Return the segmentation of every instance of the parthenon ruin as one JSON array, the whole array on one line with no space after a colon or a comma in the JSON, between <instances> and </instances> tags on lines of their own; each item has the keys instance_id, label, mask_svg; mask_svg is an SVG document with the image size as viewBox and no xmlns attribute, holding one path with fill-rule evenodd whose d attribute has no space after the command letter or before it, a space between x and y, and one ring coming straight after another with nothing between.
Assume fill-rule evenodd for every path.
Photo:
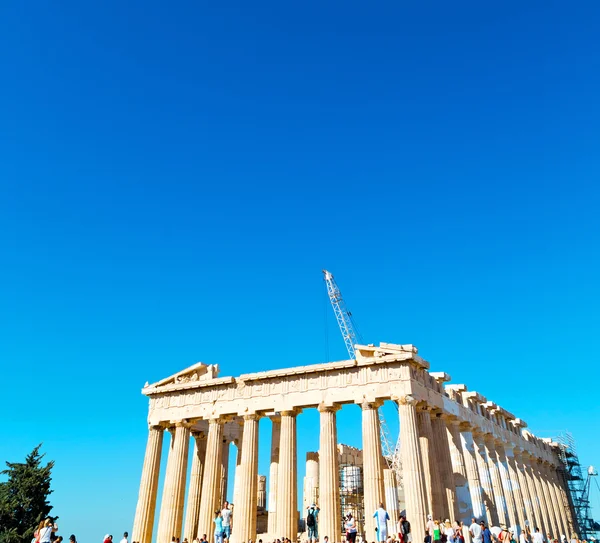
<instances>
[{"instance_id":1,"label":"parthenon ruin","mask_svg":"<svg viewBox=\"0 0 600 543\"><path fill-rule=\"evenodd\" d=\"M466 386L446 384L451 378L444 372L429 372L429 363L419 356L414 346L383 343L356 347L356 359L240 375L236 377L219 377L218 366L199 364L142 389L149 398L149 433L132 536L135 543L169 543L174 536L191 540L206 533L210 542L214 531L213 514L223 501L230 441L238 446L233 495L235 507L231 543L257 541L256 517L258 493L258 420L264 416L272 419L271 458L267 499L268 537L286 537L296 542L298 532L296 419L305 408L318 408L320 420L318 460L319 532L333 543L341 540L342 530L336 412L343 404L358 404L362 411L362 463L366 541L376 540L373 514L379 503L390 502L390 493L385 491L378 408L384 400L397 402L399 416L404 504L396 504L395 511L405 509L412 526L414 543L423 541L426 515L469 522L473 516L494 525L505 524L519 532L524 526L536 527L556 537L574 531L572 506L555 445L550 439L540 439L527 430L525 422ZM171 434L156 537L153 533L164 430ZM191 474L186 488L189 448L193 442Z\"/></svg>"}]
</instances>

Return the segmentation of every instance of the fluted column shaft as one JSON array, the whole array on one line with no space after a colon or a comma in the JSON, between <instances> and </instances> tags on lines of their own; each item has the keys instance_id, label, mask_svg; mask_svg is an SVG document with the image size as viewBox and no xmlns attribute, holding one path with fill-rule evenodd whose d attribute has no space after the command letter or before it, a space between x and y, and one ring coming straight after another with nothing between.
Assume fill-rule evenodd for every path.
<instances>
[{"instance_id":1,"label":"fluted column shaft","mask_svg":"<svg viewBox=\"0 0 600 543\"><path fill-rule=\"evenodd\" d=\"M240 501L240 486L242 478L240 474L242 459L243 430L243 418L240 424L240 429L239 438L236 444L236 463L234 477L234 489L233 500L234 508ZM231 521L231 530L234 531L234 524L235 520L232 514Z\"/></svg>"},{"instance_id":2,"label":"fluted column shaft","mask_svg":"<svg viewBox=\"0 0 600 543\"><path fill-rule=\"evenodd\" d=\"M560 533L558 517L554 502L554 498L548 481L547 468L546 464L544 462L539 464L539 469L540 479L544 493L544 497L548 511L548 514L552 530L551 534L556 538L560 538Z\"/></svg>"},{"instance_id":3,"label":"fluted column shaft","mask_svg":"<svg viewBox=\"0 0 600 543\"><path fill-rule=\"evenodd\" d=\"M141 543L151 543L155 516L157 492L164 431L163 427L157 426L150 426L149 431L148 438L142 471L141 481L132 534L132 540Z\"/></svg>"},{"instance_id":4,"label":"fluted column shaft","mask_svg":"<svg viewBox=\"0 0 600 543\"><path fill-rule=\"evenodd\" d=\"M341 531L339 484L336 413L338 406L327 406L319 405L320 419L319 468L319 504L320 508L319 517L319 536L322 541L324 536L328 536L330 541L338 541Z\"/></svg>"},{"instance_id":5,"label":"fluted column shaft","mask_svg":"<svg viewBox=\"0 0 600 543\"><path fill-rule=\"evenodd\" d=\"M273 538L277 537L277 498L278 476L279 453L280 447L280 429L281 419L277 416L271 417L272 425L271 452L271 459L269 477L268 512L268 533Z\"/></svg>"},{"instance_id":6,"label":"fluted column shaft","mask_svg":"<svg viewBox=\"0 0 600 543\"><path fill-rule=\"evenodd\" d=\"M193 541L196 537L198 530L198 522L200 507L203 466L204 465L206 450L206 439L197 432L193 432L194 444L187 503L184 525L184 536L189 541Z\"/></svg>"},{"instance_id":7,"label":"fluted column shaft","mask_svg":"<svg viewBox=\"0 0 600 543\"><path fill-rule=\"evenodd\" d=\"M528 454L523 454L523 460L524 470L530 495L532 500L536 521L535 525L539 527L544 536L547 531L546 524L542 510L541 500L539 496L539 491L533 466L536 460Z\"/></svg>"},{"instance_id":8,"label":"fluted column shaft","mask_svg":"<svg viewBox=\"0 0 600 543\"><path fill-rule=\"evenodd\" d=\"M447 434L450 454L452 465L454 485L456 490L456 501L458 512L456 519L465 522L468 526L468 523L473 516L473 511L466 469L464 459L458 420L453 419L448 421L447 426Z\"/></svg>"},{"instance_id":9,"label":"fluted column shaft","mask_svg":"<svg viewBox=\"0 0 600 543\"><path fill-rule=\"evenodd\" d=\"M407 516L416 520L410 523L414 542L420 542L424 540L425 534L423 521L426 517L426 506L425 487L423 473L423 466L420 446L417 420L416 401L412 396L402 396L398 400L400 427L401 451L403 483L405 494L405 500Z\"/></svg>"},{"instance_id":10,"label":"fluted column shaft","mask_svg":"<svg viewBox=\"0 0 600 543\"><path fill-rule=\"evenodd\" d=\"M368 540L376 540L376 534L375 530L376 524L373 514L377 509L380 503L384 503L385 499L383 479L383 461L380 436L380 423L378 413L379 402L364 402L362 406L362 429L363 463L364 502L365 524L365 533Z\"/></svg>"},{"instance_id":11,"label":"fluted column shaft","mask_svg":"<svg viewBox=\"0 0 600 543\"><path fill-rule=\"evenodd\" d=\"M545 530L544 537L546 536L546 533L552 532L552 525L550 521L548 507L545 498L543 484L542 486L539 470L539 461L534 458L531 467L537 495L539 501L542 519L543 519L543 525Z\"/></svg>"},{"instance_id":12,"label":"fluted column shaft","mask_svg":"<svg viewBox=\"0 0 600 543\"><path fill-rule=\"evenodd\" d=\"M281 411L280 446L278 474L277 503L277 535L295 541L297 537L296 515L297 509L297 466L296 447L297 443L296 434L296 411Z\"/></svg>"},{"instance_id":13,"label":"fluted column shaft","mask_svg":"<svg viewBox=\"0 0 600 543\"><path fill-rule=\"evenodd\" d=\"M515 459L517 474L522 492L526 518L529 522L529 526L532 531L534 527L540 525L536 515L535 508L530 492L529 484L528 483L522 454L519 450L515 449Z\"/></svg>"},{"instance_id":14,"label":"fluted column shaft","mask_svg":"<svg viewBox=\"0 0 600 543\"><path fill-rule=\"evenodd\" d=\"M574 521L575 519L574 514L575 514L572 500L566 480L566 476L563 468L556 470L557 483L559 492L562 497L562 500L565 505L566 520L567 526L567 532L566 536L568 540L572 533L579 531L578 526Z\"/></svg>"},{"instance_id":15,"label":"fluted column shaft","mask_svg":"<svg viewBox=\"0 0 600 543\"><path fill-rule=\"evenodd\" d=\"M510 525L512 527L518 527L518 517L510 477L504 444L502 442L498 442L497 450L499 463L498 464L504 492ZM517 536L521 532L517 530Z\"/></svg>"},{"instance_id":16,"label":"fluted column shaft","mask_svg":"<svg viewBox=\"0 0 600 543\"><path fill-rule=\"evenodd\" d=\"M568 527L566 521L566 513L564 504L560 498L555 481L554 467L551 465L546 465L546 471L549 489L552 496L555 515L558 524L559 534L557 534L560 541L560 535L564 535L567 537L571 537L568 533Z\"/></svg>"},{"instance_id":17,"label":"fluted column shaft","mask_svg":"<svg viewBox=\"0 0 600 543\"><path fill-rule=\"evenodd\" d=\"M419 426L419 439L424 470L424 476L426 487L426 498L429 510L433 517L439 519L444 518L443 505L444 499L440 477L439 468L436 464L436 460L433 442L433 433L432 431L430 409L421 405L417 410L417 418Z\"/></svg>"},{"instance_id":18,"label":"fluted column shaft","mask_svg":"<svg viewBox=\"0 0 600 543\"><path fill-rule=\"evenodd\" d=\"M467 424L461 423L460 427L461 431L461 442L463 450L463 456L469 484L469 488L473 512L473 516L478 520L485 518L486 513L483 498L483 491L481 486L475 453L472 433Z\"/></svg>"},{"instance_id":19,"label":"fluted column shaft","mask_svg":"<svg viewBox=\"0 0 600 543\"><path fill-rule=\"evenodd\" d=\"M214 506L215 510L220 509L224 502L227 501L229 462L230 442L224 437L222 447L223 447L221 460L220 479L220 489L218 498Z\"/></svg>"},{"instance_id":20,"label":"fluted column shaft","mask_svg":"<svg viewBox=\"0 0 600 543\"><path fill-rule=\"evenodd\" d=\"M505 498L498 466L498 460L495 442L491 436L487 436L484 441L487 455L488 465L491 480L493 489L494 499L496 506L496 510L498 517L498 523L508 525L508 518Z\"/></svg>"},{"instance_id":21,"label":"fluted column shaft","mask_svg":"<svg viewBox=\"0 0 600 543\"><path fill-rule=\"evenodd\" d=\"M523 496L518 476L518 472L515 460L513 448L507 445L505 448L507 458L508 470L509 476L514 498L519 528L524 530L526 517Z\"/></svg>"},{"instance_id":22,"label":"fluted column shaft","mask_svg":"<svg viewBox=\"0 0 600 543\"><path fill-rule=\"evenodd\" d=\"M250 540L256 541L256 523L258 491L258 427L259 417L253 414L244 416L244 425L242 445L242 455L239 473L240 478L239 491L239 504L234 504L236 512L235 527L232 533L232 543L244 543Z\"/></svg>"},{"instance_id":23,"label":"fluted column shaft","mask_svg":"<svg viewBox=\"0 0 600 543\"><path fill-rule=\"evenodd\" d=\"M181 537L183 514L190 434L190 429L182 423L178 423L173 430L166 470L158 529L158 536L157 543L169 543L173 537Z\"/></svg>"},{"instance_id":24,"label":"fluted column shaft","mask_svg":"<svg viewBox=\"0 0 600 543\"><path fill-rule=\"evenodd\" d=\"M479 473L481 486L483 491L483 497L487 520L490 525L498 525L498 515L495 504L494 497L493 487L488 465L489 465L483 434L477 432L473 432L474 448L477 465Z\"/></svg>"},{"instance_id":25,"label":"fluted column shaft","mask_svg":"<svg viewBox=\"0 0 600 543\"><path fill-rule=\"evenodd\" d=\"M394 470L385 468L383 471L384 481L385 507L389 515L390 519L388 522L388 534L391 535L396 533L397 519L399 518L400 508L399 510L398 489L396 475Z\"/></svg>"},{"instance_id":26,"label":"fluted column shaft","mask_svg":"<svg viewBox=\"0 0 600 543\"><path fill-rule=\"evenodd\" d=\"M452 469L452 460L451 458L445 419L441 413L432 413L431 421L435 456L437 468L439 471L441 485L444 498L442 520L447 517L454 521L458 516L458 510L456 500L456 492L454 484Z\"/></svg>"},{"instance_id":27,"label":"fluted column shaft","mask_svg":"<svg viewBox=\"0 0 600 543\"><path fill-rule=\"evenodd\" d=\"M220 486L221 466L223 447L222 443L223 439L223 423L217 419L210 419L209 424L204 471L202 486L202 497L198 525L198 538L207 533L208 541L213 541L214 531L214 508L220 497Z\"/></svg>"}]
</instances>

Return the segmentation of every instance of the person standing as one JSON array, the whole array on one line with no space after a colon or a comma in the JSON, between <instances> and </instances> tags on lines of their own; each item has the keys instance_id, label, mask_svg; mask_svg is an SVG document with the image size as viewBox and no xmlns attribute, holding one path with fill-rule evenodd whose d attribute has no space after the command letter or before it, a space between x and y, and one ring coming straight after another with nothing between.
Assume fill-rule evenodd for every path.
<instances>
[{"instance_id":1,"label":"person standing","mask_svg":"<svg viewBox=\"0 0 600 543\"><path fill-rule=\"evenodd\" d=\"M475 518L472 518L472 523L469 527L469 532L471 536L472 540L473 543L482 543L482 530L481 525L477 523Z\"/></svg>"},{"instance_id":2,"label":"person standing","mask_svg":"<svg viewBox=\"0 0 600 543\"><path fill-rule=\"evenodd\" d=\"M492 534L488 526L487 527L483 521L482 522L481 520L480 525L482 529L482 539L483 543L492 543Z\"/></svg>"},{"instance_id":3,"label":"person standing","mask_svg":"<svg viewBox=\"0 0 600 543\"><path fill-rule=\"evenodd\" d=\"M444 534L446 537L446 541L449 543L455 543L455 531L449 519L446 519L445 523L444 524Z\"/></svg>"},{"instance_id":4,"label":"person standing","mask_svg":"<svg viewBox=\"0 0 600 543\"><path fill-rule=\"evenodd\" d=\"M383 503L380 503L378 508L373 515L374 518L376 518L376 525L377 541L381 543L387 541L387 522L390 518L389 515L385 509Z\"/></svg>"},{"instance_id":5,"label":"person standing","mask_svg":"<svg viewBox=\"0 0 600 543\"><path fill-rule=\"evenodd\" d=\"M544 543L543 535L541 533L539 528L535 526L535 530L533 536L533 543Z\"/></svg>"},{"instance_id":6,"label":"person standing","mask_svg":"<svg viewBox=\"0 0 600 543\"><path fill-rule=\"evenodd\" d=\"M58 526L52 522L50 518L47 518L44 522L43 526L39 530L38 539L40 543L51 543L52 538L52 534L58 530Z\"/></svg>"},{"instance_id":7,"label":"person standing","mask_svg":"<svg viewBox=\"0 0 600 543\"><path fill-rule=\"evenodd\" d=\"M128 532L124 532L122 540L121 539L120 543L128 543Z\"/></svg>"},{"instance_id":8,"label":"person standing","mask_svg":"<svg viewBox=\"0 0 600 543\"><path fill-rule=\"evenodd\" d=\"M436 543L440 543L441 540L442 532L439 520L436 519L434 522L433 538L433 542Z\"/></svg>"},{"instance_id":9,"label":"person standing","mask_svg":"<svg viewBox=\"0 0 600 543\"><path fill-rule=\"evenodd\" d=\"M221 512L223 532L223 540L229 541L231 534L231 526L232 512L229 506L229 502L225 501L222 508Z\"/></svg>"},{"instance_id":10,"label":"person standing","mask_svg":"<svg viewBox=\"0 0 600 543\"><path fill-rule=\"evenodd\" d=\"M306 515L306 522L308 537L308 541L314 543L318 540L318 516L320 509L313 502L310 507L307 508Z\"/></svg>"},{"instance_id":11,"label":"person standing","mask_svg":"<svg viewBox=\"0 0 600 543\"><path fill-rule=\"evenodd\" d=\"M357 534L357 528L355 519L353 517L352 513L348 513L345 524L346 534L346 539L348 543L355 543Z\"/></svg>"},{"instance_id":12,"label":"person standing","mask_svg":"<svg viewBox=\"0 0 600 543\"><path fill-rule=\"evenodd\" d=\"M405 515L401 515L399 520L398 527L398 536L401 543L411 543L412 539L410 522L407 520Z\"/></svg>"},{"instance_id":13,"label":"person standing","mask_svg":"<svg viewBox=\"0 0 600 543\"><path fill-rule=\"evenodd\" d=\"M215 523L215 530L214 539L215 543L223 543L223 526L222 511L216 511L215 514L214 525Z\"/></svg>"}]
</instances>

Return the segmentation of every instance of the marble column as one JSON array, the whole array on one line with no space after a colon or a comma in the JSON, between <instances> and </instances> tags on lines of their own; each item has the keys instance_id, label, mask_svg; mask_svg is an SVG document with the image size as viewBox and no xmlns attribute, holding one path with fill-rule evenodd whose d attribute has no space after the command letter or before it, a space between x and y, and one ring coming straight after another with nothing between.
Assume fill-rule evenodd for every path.
<instances>
[{"instance_id":1,"label":"marble column","mask_svg":"<svg viewBox=\"0 0 600 543\"><path fill-rule=\"evenodd\" d=\"M469 525L471 519L474 515L464 459L458 420L453 418L447 420L447 435L451 460L452 461L453 479L456 492L457 516L451 521L459 520Z\"/></svg>"},{"instance_id":2,"label":"marble column","mask_svg":"<svg viewBox=\"0 0 600 543\"><path fill-rule=\"evenodd\" d=\"M338 458L336 412L340 406L333 406L319 405L320 421L319 466L319 504L320 508L319 517L319 537L321 541L327 535L330 541L335 542L339 540L341 533L341 528L339 484L339 471Z\"/></svg>"},{"instance_id":3,"label":"marble column","mask_svg":"<svg viewBox=\"0 0 600 543\"><path fill-rule=\"evenodd\" d=\"M564 534L569 540L573 531L571 511L571 507L568 499L563 491L562 480L562 476L557 468L553 466L551 470L552 480L557 494L557 498L563 512L563 524L565 532Z\"/></svg>"},{"instance_id":4,"label":"marble column","mask_svg":"<svg viewBox=\"0 0 600 543\"><path fill-rule=\"evenodd\" d=\"M258 487L257 498L257 508L260 510L264 510L266 507L266 476L260 474L257 479L258 483L257 482Z\"/></svg>"},{"instance_id":5,"label":"marble column","mask_svg":"<svg viewBox=\"0 0 600 543\"><path fill-rule=\"evenodd\" d=\"M277 538L277 508L276 510L277 500L278 471L280 440L280 428L281 418L278 416L271 417L272 425L271 452L271 458L269 476L268 511L268 532L272 539Z\"/></svg>"},{"instance_id":6,"label":"marble column","mask_svg":"<svg viewBox=\"0 0 600 543\"><path fill-rule=\"evenodd\" d=\"M385 508L389 515L390 519L388 522L388 535L396 534L396 527L399 517L400 512L398 496L398 489L395 471L387 468L383 470L384 482Z\"/></svg>"},{"instance_id":7,"label":"marble column","mask_svg":"<svg viewBox=\"0 0 600 543\"><path fill-rule=\"evenodd\" d=\"M165 476L159 521L157 543L169 543L173 537L181 537L185 491L190 435L190 428L182 422L178 422L170 431L172 436L170 446Z\"/></svg>"},{"instance_id":8,"label":"marble column","mask_svg":"<svg viewBox=\"0 0 600 543\"><path fill-rule=\"evenodd\" d=\"M565 537L571 537L568 533L568 527L566 521L566 513L564 504L562 501L556 486L553 472L556 469L549 463L546 467L547 480L551 495L553 499L554 512L557 520L559 532L558 536L560 542L560 535L565 535Z\"/></svg>"},{"instance_id":9,"label":"marble column","mask_svg":"<svg viewBox=\"0 0 600 543\"><path fill-rule=\"evenodd\" d=\"M561 534L560 533L558 517L554 500L554 498L549 485L547 473L547 466L546 462L539 463L539 473L547 509L550 523L552 529L551 533L554 537L559 539Z\"/></svg>"},{"instance_id":10,"label":"marble column","mask_svg":"<svg viewBox=\"0 0 600 543\"><path fill-rule=\"evenodd\" d=\"M475 453L473 439L469 424L464 422L459 425L463 455L468 480L472 506L473 511L473 515L478 521L484 519L486 514L483 498L483 491L481 486Z\"/></svg>"},{"instance_id":11,"label":"marble column","mask_svg":"<svg viewBox=\"0 0 600 543\"><path fill-rule=\"evenodd\" d=\"M531 469L535 486L536 492L539 502L544 531L544 538L546 538L546 534L552 531L548 509L544 494L544 490L541 482L538 464L538 459L532 457Z\"/></svg>"},{"instance_id":12,"label":"marble column","mask_svg":"<svg viewBox=\"0 0 600 543\"><path fill-rule=\"evenodd\" d=\"M498 466L498 459L496 450L495 439L490 435L486 435L484 440L487 456L489 472L492 483L494 499L499 523L507 525L509 524L505 498Z\"/></svg>"},{"instance_id":13,"label":"marble column","mask_svg":"<svg viewBox=\"0 0 600 543\"><path fill-rule=\"evenodd\" d=\"M297 444L296 431L296 417L298 413L296 410L281 411L280 444L278 474L277 503L277 537L285 537L293 541L297 540L297 463L296 448Z\"/></svg>"},{"instance_id":14,"label":"marble column","mask_svg":"<svg viewBox=\"0 0 600 543\"><path fill-rule=\"evenodd\" d=\"M520 535L520 529L516 507L508 466L504 444L501 442L497 442L498 465L506 502L508 515L509 525L516 530L516 536Z\"/></svg>"},{"instance_id":15,"label":"marble column","mask_svg":"<svg viewBox=\"0 0 600 543\"><path fill-rule=\"evenodd\" d=\"M142 471L142 475L132 534L132 541L143 543L151 543L155 516L157 494L164 430L161 426L150 426Z\"/></svg>"},{"instance_id":16,"label":"marble column","mask_svg":"<svg viewBox=\"0 0 600 543\"><path fill-rule=\"evenodd\" d=\"M433 441L433 435L431 423L431 409L426 406L419 406L417 410L417 419L419 427L419 439L424 470L424 476L426 487L426 496L429 512L437 519L444 519L444 509L443 505L445 501L442 491L439 468L436 464Z\"/></svg>"},{"instance_id":17,"label":"marble column","mask_svg":"<svg viewBox=\"0 0 600 543\"><path fill-rule=\"evenodd\" d=\"M524 452L522 456L525 476L527 481L527 484L532 501L535 517L535 524L533 528L538 527L545 537L547 530L543 514L542 513L541 500L539 497L533 466L536 460L528 453Z\"/></svg>"},{"instance_id":18,"label":"marble column","mask_svg":"<svg viewBox=\"0 0 600 543\"><path fill-rule=\"evenodd\" d=\"M301 516L312 503L317 503L319 496L319 452L306 452L306 466L303 489L303 500Z\"/></svg>"},{"instance_id":19,"label":"marble column","mask_svg":"<svg viewBox=\"0 0 600 543\"><path fill-rule=\"evenodd\" d=\"M239 473L240 477L239 492L239 504L235 504L235 528L232 533L232 543L244 543L250 540L256 541L256 533L257 504L258 492L258 428L259 416L255 414L244 415L244 426L242 444L242 456Z\"/></svg>"},{"instance_id":20,"label":"marble column","mask_svg":"<svg viewBox=\"0 0 600 543\"><path fill-rule=\"evenodd\" d=\"M441 520L448 518L454 521L458 516L458 509L456 501L456 492L454 484L453 471L445 419L441 412L432 412L431 417L431 421L436 464L439 471L442 489L445 499L443 503L443 516Z\"/></svg>"},{"instance_id":21,"label":"marble column","mask_svg":"<svg viewBox=\"0 0 600 543\"><path fill-rule=\"evenodd\" d=\"M206 451L206 437L199 432L192 432L194 443L192 462L188 492L187 505L184 524L184 537L190 542L195 539L198 531L198 520L200 508L202 477Z\"/></svg>"},{"instance_id":22,"label":"marble column","mask_svg":"<svg viewBox=\"0 0 600 543\"><path fill-rule=\"evenodd\" d=\"M516 447L514 450L517 475L522 493L525 512L525 517L528 522L530 530L533 531L534 527L539 524L538 520L535 513L535 509L528 484L521 450Z\"/></svg>"},{"instance_id":23,"label":"marble column","mask_svg":"<svg viewBox=\"0 0 600 543\"><path fill-rule=\"evenodd\" d=\"M555 471L556 477L557 487L562 498L562 501L565 505L565 509L567 528L566 538L570 539L572 533L579 531L574 521L574 517L575 513L572 501L566 480L566 476L563 467L560 468Z\"/></svg>"},{"instance_id":24,"label":"marble column","mask_svg":"<svg viewBox=\"0 0 600 543\"><path fill-rule=\"evenodd\" d=\"M515 503L518 522L520 529L524 529L526 517L523 493L520 485L514 452L512 445L505 445L505 450L507 458L509 478L511 486L513 490L513 495Z\"/></svg>"},{"instance_id":25,"label":"marble column","mask_svg":"<svg viewBox=\"0 0 600 543\"><path fill-rule=\"evenodd\" d=\"M227 499L228 481L229 463L230 441L224 437L222 445L221 467L220 472L219 495L215 504L215 510L220 509L224 502L229 500Z\"/></svg>"},{"instance_id":26,"label":"marble column","mask_svg":"<svg viewBox=\"0 0 600 543\"><path fill-rule=\"evenodd\" d=\"M423 473L423 466L418 435L416 400L410 395L399 397L398 402L400 429L402 472L407 518L414 519L411 523L411 527L413 534L413 542L418 543L424 540L425 534L424 527L426 515L426 506L425 487Z\"/></svg>"},{"instance_id":27,"label":"marble column","mask_svg":"<svg viewBox=\"0 0 600 543\"><path fill-rule=\"evenodd\" d=\"M221 466L223 447L223 433L224 429L222 420L217 419L209 419L209 425L206 452L204 471L202 483L202 501L201 499L198 527L198 538L207 533L208 541L213 541L215 503L220 499L220 486Z\"/></svg>"},{"instance_id":28,"label":"marble column","mask_svg":"<svg viewBox=\"0 0 600 543\"><path fill-rule=\"evenodd\" d=\"M239 439L235 440L234 442L236 446L236 463L234 477L234 487L233 500L234 508L239 503L240 487L241 481L240 468L242 460L243 427L244 423L243 419L239 419L240 426ZM233 514L232 517L232 524L231 528L233 531Z\"/></svg>"},{"instance_id":29,"label":"marble column","mask_svg":"<svg viewBox=\"0 0 600 543\"><path fill-rule=\"evenodd\" d=\"M383 461L380 434L380 423L378 413L379 402L362 402L362 430L363 464L364 503L365 525L365 533L367 540L376 541L376 523L373 515L381 503L385 501L383 478Z\"/></svg>"},{"instance_id":30,"label":"marble column","mask_svg":"<svg viewBox=\"0 0 600 543\"><path fill-rule=\"evenodd\" d=\"M473 431L474 449L483 495L484 504L487 520L490 525L498 525L498 515L495 504L493 487L489 469L489 462L484 440L484 435L480 432Z\"/></svg>"}]
</instances>

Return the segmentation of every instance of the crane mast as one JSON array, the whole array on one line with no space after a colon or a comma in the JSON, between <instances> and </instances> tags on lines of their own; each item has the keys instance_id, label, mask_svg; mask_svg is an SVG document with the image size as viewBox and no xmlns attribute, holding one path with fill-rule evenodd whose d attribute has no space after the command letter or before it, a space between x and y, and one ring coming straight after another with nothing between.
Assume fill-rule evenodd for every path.
<instances>
[{"instance_id":1,"label":"crane mast","mask_svg":"<svg viewBox=\"0 0 600 543\"><path fill-rule=\"evenodd\" d=\"M326 283L328 296L331 304L347 350L349 355L350 359L355 359L355 346L358 342L358 337L352 321L352 315L348 310L343 299L339 288L336 283L332 274L328 270L323 270L324 278Z\"/></svg>"}]
</instances>

